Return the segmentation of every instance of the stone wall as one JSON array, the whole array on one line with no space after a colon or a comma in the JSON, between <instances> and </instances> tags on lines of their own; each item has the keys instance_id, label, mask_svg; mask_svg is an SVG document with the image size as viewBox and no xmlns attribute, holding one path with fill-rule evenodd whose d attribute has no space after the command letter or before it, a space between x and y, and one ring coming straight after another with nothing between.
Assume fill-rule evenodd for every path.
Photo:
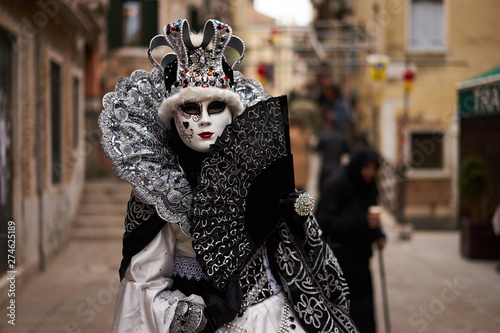
<instances>
[{"instance_id":1,"label":"stone wall","mask_svg":"<svg viewBox=\"0 0 500 333\"><path fill-rule=\"evenodd\" d=\"M16 224L16 255L17 285L21 285L44 264L50 262L55 254L66 244L70 236L73 217L75 216L84 182L84 168L85 154L83 117L85 52L84 47L87 29L81 22L76 2L69 3L54 0L22 1L0 0L0 29L12 40L13 76L12 82L13 88L11 114L12 119L13 185L12 191L13 201L12 219ZM59 130L61 158L61 163L52 163L52 138L51 89L50 66L53 61L61 67L60 84L61 120ZM5 279L0 279L0 304L7 295ZM53 169L61 175L61 182L54 182L52 178ZM74 142L74 124L78 124L79 142ZM78 96L74 95L73 83L76 78L79 82ZM75 114L75 104L78 110Z\"/></svg>"}]
</instances>

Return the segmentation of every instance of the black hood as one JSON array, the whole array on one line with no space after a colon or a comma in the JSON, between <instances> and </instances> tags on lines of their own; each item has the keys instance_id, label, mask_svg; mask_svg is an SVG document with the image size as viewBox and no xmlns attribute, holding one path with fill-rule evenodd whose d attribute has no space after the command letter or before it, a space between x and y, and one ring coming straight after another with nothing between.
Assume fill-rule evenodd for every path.
<instances>
[{"instance_id":1,"label":"black hood","mask_svg":"<svg viewBox=\"0 0 500 333\"><path fill-rule=\"evenodd\" d=\"M379 157L378 153L370 147L362 147L352 153L350 160L348 164L345 169L347 176L350 180L356 187L361 186L365 186L370 185L365 182L361 175L361 168L368 163L375 162L378 168L380 164Z\"/></svg>"}]
</instances>

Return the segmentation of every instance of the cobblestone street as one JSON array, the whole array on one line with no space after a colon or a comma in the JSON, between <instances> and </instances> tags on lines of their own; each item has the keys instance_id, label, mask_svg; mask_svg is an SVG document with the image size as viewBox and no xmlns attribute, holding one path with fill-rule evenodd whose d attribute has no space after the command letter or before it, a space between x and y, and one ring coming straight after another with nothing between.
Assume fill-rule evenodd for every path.
<instances>
[{"instance_id":1,"label":"cobblestone street","mask_svg":"<svg viewBox=\"0 0 500 333\"><path fill-rule=\"evenodd\" d=\"M388 224L385 229L388 236L388 244L384 253L384 258L391 326L391 332L397 333L428 332L473 332L490 333L497 332L500 325L500 276L495 270L496 261L466 260L459 255L459 231L414 231L409 240L400 240L396 226ZM69 245L48 263L46 269L16 291L16 326L8 325L6 315L0 323L0 332L52 333L73 332L87 333L110 332L118 283L118 268L121 258L121 220L117 218L114 226L108 226L107 237L98 234L94 237L89 237L93 232L75 232ZM380 280L378 254L374 254L372 262L379 332L385 332ZM116 196L105 182L100 185L91 184L90 188L102 186L110 197ZM102 201L94 188L88 191L94 200ZM125 205L127 194L117 200ZM120 192L127 190L121 187Z\"/></svg>"}]
</instances>

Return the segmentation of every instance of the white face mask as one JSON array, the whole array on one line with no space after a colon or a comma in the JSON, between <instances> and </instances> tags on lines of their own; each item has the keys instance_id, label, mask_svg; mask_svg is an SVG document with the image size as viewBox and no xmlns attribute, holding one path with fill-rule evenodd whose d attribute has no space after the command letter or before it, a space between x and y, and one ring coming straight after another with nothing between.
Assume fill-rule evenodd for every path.
<instances>
[{"instance_id":1,"label":"white face mask","mask_svg":"<svg viewBox=\"0 0 500 333\"><path fill-rule=\"evenodd\" d=\"M210 100L204 100L200 102L187 102L179 106L174 115L175 125L179 135L184 144L195 151L202 152L207 152L211 144L213 144L228 124L232 123L232 113L227 106L225 102Z\"/></svg>"}]
</instances>

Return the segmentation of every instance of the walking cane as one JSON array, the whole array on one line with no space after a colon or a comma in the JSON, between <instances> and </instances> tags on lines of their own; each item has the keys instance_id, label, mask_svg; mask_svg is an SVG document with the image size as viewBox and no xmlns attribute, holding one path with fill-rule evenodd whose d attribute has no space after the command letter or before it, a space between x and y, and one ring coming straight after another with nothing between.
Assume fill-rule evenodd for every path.
<instances>
[{"instance_id":1,"label":"walking cane","mask_svg":"<svg viewBox=\"0 0 500 333\"><path fill-rule=\"evenodd\" d=\"M382 293L383 305L384 312L385 328L386 333L390 333L391 331L390 327L389 310L387 293L385 275L384 265L382 251L381 249L378 249L379 267L380 274L381 278Z\"/></svg>"}]
</instances>

